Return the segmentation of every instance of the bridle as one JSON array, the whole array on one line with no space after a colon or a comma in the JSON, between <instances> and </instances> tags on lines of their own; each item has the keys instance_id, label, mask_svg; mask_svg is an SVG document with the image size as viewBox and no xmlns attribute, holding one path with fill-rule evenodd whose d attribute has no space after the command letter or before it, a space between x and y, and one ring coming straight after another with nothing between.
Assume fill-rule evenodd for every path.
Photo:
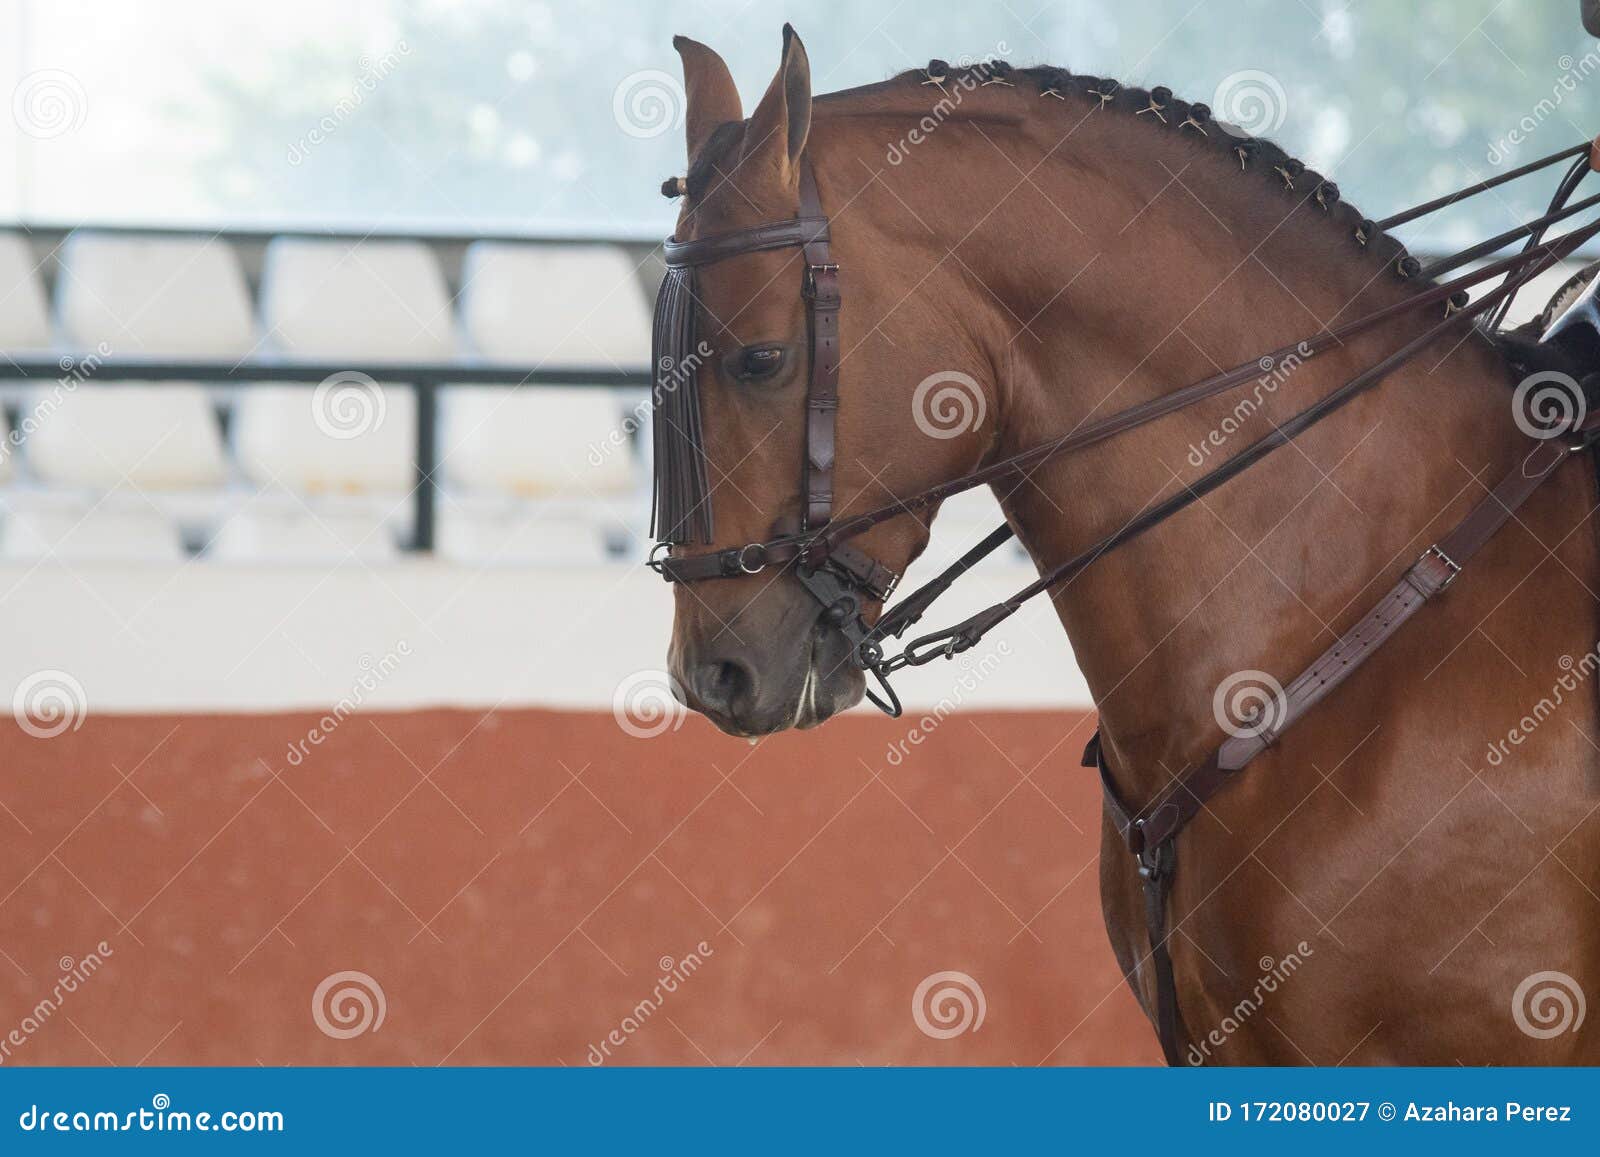
<instances>
[{"instance_id":1,"label":"bridle","mask_svg":"<svg viewBox=\"0 0 1600 1157\"><path fill-rule=\"evenodd\" d=\"M892 595L899 575L841 539L822 550L818 536L832 519L839 371L840 268L830 255L830 220L822 213L810 157L800 155L798 217L684 242L670 239L663 244L668 272L657 301L652 357L656 367L656 498L651 529L658 542L649 562L669 582L689 583L713 579L746 577L793 564L795 576L822 607L826 623L846 633L854 656L869 644L873 632L863 619L863 599L883 603ZM800 477L800 516L798 530L758 542L698 555L674 556L666 552L695 538L709 544L714 533L704 466L697 404L687 421L681 413L663 415L663 393L687 393L693 385L679 380L664 391L660 367L680 367L694 334L680 319L692 311L692 270L737 256L800 247L805 262L801 292L807 311L809 350L804 459ZM673 454L699 455L691 470L701 481L683 501L663 505L662 498L684 474ZM873 701L895 716L900 704L881 674L886 700L871 693Z\"/></svg>"},{"instance_id":2,"label":"bridle","mask_svg":"<svg viewBox=\"0 0 1600 1157\"><path fill-rule=\"evenodd\" d=\"M1520 286L1600 233L1600 222L1544 243L1547 227L1599 203L1600 197L1565 206L1579 178L1591 168L1587 141L1379 221L1360 222L1356 242L1369 246L1379 233L1558 162L1577 157L1546 214L1422 269L1405 257L1397 271L1402 278L1437 274L1526 238L1523 250L1398 302L1122 411L923 491L835 522L832 507L839 382L840 267L830 254L830 219L822 212L811 161L800 155L799 216L689 241L665 241L667 275L658 298L654 330L656 487L651 566L672 584L743 578L787 566L824 609L827 622L848 635L855 665L876 676L882 693L868 697L893 717L901 706L887 678L893 671L965 652L1026 601L1073 578L1104 555L1176 514L1369 389L1441 336L1486 313L1500 319ZM1262 362L1311 357L1411 311L1442 304L1445 316L1421 335L1186 487L1045 573L1015 595L948 629L914 638L899 654L885 655L884 641L901 638L959 577L1014 536L1009 524L999 526L942 573L867 624L862 601L885 603L900 576L848 541L890 519L925 512L954 495L1034 471L1037 467L1258 379ZM676 554L674 546L712 542L714 531L697 405L672 409L671 400L695 395L692 378L670 382L693 342L693 270L735 257L793 247L804 251L802 296L807 308L810 350L800 522L795 531L776 523L769 539L698 554ZM692 456L698 481L670 509L664 499L684 473L672 467L680 457ZM1506 283L1469 305L1467 289L1503 275Z\"/></svg>"},{"instance_id":3,"label":"bridle","mask_svg":"<svg viewBox=\"0 0 1600 1157\"><path fill-rule=\"evenodd\" d=\"M1566 204L1580 180L1595 164L1587 141L1377 222L1362 221L1354 233L1365 247L1380 232L1563 160L1575 158L1544 215L1423 268L1408 256L1396 268L1401 277L1441 274L1523 239L1522 250L1342 324L904 498L842 519L833 520L833 471L839 388L840 271L829 250L830 233L808 157L800 157L800 209L798 217L686 242L666 241L667 279L658 298L655 328L656 497L650 565L673 584L739 578L787 566L823 609L824 620L847 635L855 665L876 677L881 695L868 688L868 698L894 717L901 709L888 677L897 669L963 653L1032 598L1070 580L1107 554L1170 518L1369 390L1441 337L1484 315L1497 325L1520 287L1600 234L1599 220L1545 242L1547 227L1600 203L1600 197ZM1030 472L1045 463L1181 410L1259 377L1263 361L1313 356L1401 315L1432 306L1444 314L1420 334L1187 485L1044 573L1010 597L947 629L916 637L894 656L884 654L884 641L901 637L962 574L1014 536L1009 524L998 527L942 573L867 623L863 602L887 602L899 576L848 541L891 518L922 513L956 494ZM754 543L683 556L672 548L714 537L697 405L670 396L692 391L692 382L663 389L661 366L679 366L692 340L692 270L733 256L801 247L810 347L800 527ZM1181 1064L1182 1027L1168 946L1167 903L1176 864L1175 838L1216 792L1342 682L1425 603L1451 585L1466 564L1563 462L1600 440L1600 408L1586 415L1531 441L1529 452L1455 527L1422 554L1367 614L1286 687L1275 709L1219 745L1204 762L1183 771L1142 808L1126 804L1117 790L1098 731L1084 752L1084 763L1100 770L1108 812L1139 866L1156 991L1155 1023L1169 1064ZM1505 281L1472 302L1465 290L1497 277ZM1338 194L1327 182L1306 195L1321 205ZM1600 376L1590 376L1583 387L1593 393Z\"/></svg>"}]
</instances>

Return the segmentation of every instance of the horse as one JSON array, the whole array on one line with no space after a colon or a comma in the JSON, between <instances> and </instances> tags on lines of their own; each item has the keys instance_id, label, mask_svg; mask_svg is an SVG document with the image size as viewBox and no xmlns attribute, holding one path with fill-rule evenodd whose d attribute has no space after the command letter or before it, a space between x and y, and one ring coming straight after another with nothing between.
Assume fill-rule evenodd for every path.
<instances>
[{"instance_id":1,"label":"horse","mask_svg":"<svg viewBox=\"0 0 1600 1157\"><path fill-rule=\"evenodd\" d=\"M1324 176L1175 96L1057 69L935 63L876 84L814 97L804 44L786 25L779 68L748 118L725 63L710 47L681 36L688 170L663 190L682 199L674 242L702 255L740 231L827 214L788 247L743 249L697 267L689 305L702 340L690 365L706 534L677 536L669 552L683 566L721 557L726 583L677 583L668 667L686 703L728 733L752 737L816 726L860 701L868 685L837 618L806 589L797 563L743 567L737 547L807 523L808 484L824 473L834 522L961 475L1352 318L1387 310L1383 322L1308 356L1264 360L1256 380L992 484L1009 526L1042 573L1199 480L1221 459L1438 324L1448 306L1406 310L1434 284L1396 239L1373 229ZM1363 665L1206 802L1180 836L1161 949L1170 962L1178 1019L1171 1064L1560 1064L1600 1062L1600 1034L1581 1032L1585 997L1600 981L1600 701L1596 695L1596 479L1581 461L1559 467L1458 576ZM1466 322L1266 458L1049 591L1099 714L1101 756L1132 809L1168 790L1225 736L1241 701L1302 671L1529 452L1514 406L1520 362L1491 328ZM1140 870L1107 803L1099 880L1106 928L1121 971L1154 1023L1162 1001ZM826 454L808 448L808 388L819 356L813 302L795 290L808 260L843 286ZM927 545L932 510L879 521L855 541L863 553L901 574ZM874 589L861 614L879 616L885 589Z\"/></svg>"}]
</instances>

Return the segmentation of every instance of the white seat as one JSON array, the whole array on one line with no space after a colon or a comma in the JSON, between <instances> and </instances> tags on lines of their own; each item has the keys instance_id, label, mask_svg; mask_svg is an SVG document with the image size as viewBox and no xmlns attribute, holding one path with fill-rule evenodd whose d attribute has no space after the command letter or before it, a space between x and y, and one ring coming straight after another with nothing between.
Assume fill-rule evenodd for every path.
<instances>
[{"instance_id":1,"label":"white seat","mask_svg":"<svg viewBox=\"0 0 1600 1157\"><path fill-rule=\"evenodd\" d=\"M404 495L415 485L416 397L406 385L382 386L350 376L319 387L257 386L241 392L234 405L233 443L240 470L260 486L282 485L309 495L380 493Z\"/></svg>"},{"instance_id":2,"label":"white seat","mask_svg":"<svg viewBox=\"0 0 1600 1157\"><path fill-rule=\"evenodd\" d=\"M469 246L463 268L462 323L471 347L485 359L518 363L632 368L649 365L651 320L636 268L622 249L606 245L551 245L481 242ZM509 499L611 499L637 490L638 478L630 443L638 420L615 391L577 388L461 386L441 395L441 479L454 492L483 498L497 494ZM478 557L486 552L503 558L591 561L620 530L615 512L590 506L591 513L551 509L450 514L455 525L440 528L440 551L460 557ZM499 547L479 536L507 536Z\"/></svg>"},{"instance_id":3,"label":"white seat","mask_svg":"<svg viewBox=\"0 0 1600 1157\"><path fill-rule=\"evenodd\" d=\"M456 346L448 288L430 249L420 241L357 241L288 237L270 242L263 269L262 316L270 340L283 352L299 356L331 359L350 358L431 361L452 357Z\"/></svg>"},{"instance_id":4,"label":"white seat","mask_svg":"<svg viewBox=\"0 0 1600 1157\"><path fill-rule=\"evenodd\" d=\"M177 522L208 518L229 475L218 420L208 392L198 385L94 381L73 385L36 383L25 397L25 454L35 483L76 492L104 492L130 485L158 506L110 513L98 508L83 528L69 535L57 553L142 558L182 554ZM248 288L231 246L217 238L122 235L80 229L63 242L54 303L65 347L110 356L233 358L246 356L255 344ZM25 528L36 520L46 540L61 514L31 513L18 523Z\"/></svg>"},{"instance_id":5,"label":"white seat","mask_svg":"<svg viewBox=\"0 0 1600 1157\"><path fill-rule=\"evenodd\" d=\"M110 561L175 562L186 557L176 525L159 511L140 502L114 504L87 500L40 500L34 495L9 495L0 525L0 556L15 560L33 560L47 556L76 561Z\"/></svg>"},{"instance_id":6,"label":"white seat","mask_svg":"<svg viewBox=\"0 0 1600 1157\"><path fill-rule=\"evenodd\" d=\"M217 238L122 235L83 230L72 233L63 244L55 305L67 347L90 351L103 345L118 355L231 358L246 356L254 346L253 318L247 285L230 245Z\"/></svg>"},{"instance_id":7,"label":"white seat","mask_svg":"<svg viewBox=\"0 0 1600 1157\"><path fill-rule=\"evenodd\" d=\"M437 361L452 358L456 346L449 292L432 252L424 243L409 241L345 241L308 238L279 238L269 244L263 273L262 318L274 347L293 356L325 359ZM318 498L317 516L331 521L342 516L319 501L325 495L372 495L386 498L385 507L410 510L403 498L415 484L416 402L405 384L382 385L352 373L316 386L257 386L242 393L234 410L233 441L242 471L259 485L282 485ZM285 530L286 524L262 530L251 542L263 544L292 534L297 542L313 543L318 530Z\"/></svg>"},{"instance_id":8,"label":"white seat","mask_svg":"<svg viewBox=\"0 0 1600 1157\"><path fill-rule=\"evenodd\" d=\"M525 565L580 566L606 562L625 542L617 519L610 525L590 511L464 500L442 495L436 511L436 552L443 558L473 565Z\"/></svg>"},{"instance_id":9,"label":"white seat","mask_svg":"<svg viewBox=\"0 0 1600 1157\"><path fill-rule=\"evenodd\" d=\"M57 384L35 384L26 395L25 419L30 427L24 442L29 465L38 482L65 487L105 490L127 483L146 491L174 491L221 487L227 476L215 409L200 387L132 383L80 384L70 390Z\"/></svg>"},{"instance_id":10,"label":"white seat","mask_svg":"<svg viewBox=\"0 0 1600 1157\"><path fill-rule=\"evenodd\" d=\"M208 560L278 563L336 563L352 558L371 563L392 561L400 556L393 527L386 525L383 510L360 504L319 503L312 510L291 495L270 492L251 496L243 506L224 518L204 550Z\"/></svg>"},{"instance_id":11,"label":"white seat","mask_svg":"<svg viewBox=\"0 0 1600 1157\"><path fill-rule=\"evenodd\" d=\"M463 270L462 321L470 342L483 357L493 360L554 365L597 365L629 368L649 365L651 350L651 317L636 267L622 249L607 245L552 245L479 242L468 247Z\"/></svg>"},{"instance_id":12,"label":"white seat","mask_svg":"<svg viewBox=\"0 0 1600 1157\"><path fill-rule=\"evenodd\" d=\"M46 349L52 344L46 298L30 245L23 236L13 233L0 233L0 350L15 352Z\"/></svg>"},{"instance_id":13,"label":"white seat","mask_svg":"<svg viewBox=\"0 0 1600 1157\"><path fill-rule=\"evenodd\" d=\"M444 390L440 397L441 475L446 484L471 494L496 493L518 498L608 496L627 493L637 485L628 432L637 424L614 391L577 388L463 386Z\"/></svg>"}]
</instances>

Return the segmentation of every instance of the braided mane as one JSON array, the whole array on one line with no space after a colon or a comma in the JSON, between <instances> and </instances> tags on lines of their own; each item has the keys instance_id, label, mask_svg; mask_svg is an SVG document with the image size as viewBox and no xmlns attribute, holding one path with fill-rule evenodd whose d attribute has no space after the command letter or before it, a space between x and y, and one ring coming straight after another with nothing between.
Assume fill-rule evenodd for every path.
<instances>
[{"instance_id":1,"label":"braided mane","mask_svg":"<svg viewBox=\"0 0 1600 1157\"><path fill-rule=\"evenodd\" d=\"M1155 128L1197 139L1228 155L1240 175L1265 182L1280 193L1290 189L1301 198L1302 206L1322 213L1343 230L1353 248L1386 264L1399 278L1430 286L1434 281L1422 276L1422 265L1396 238L1382 232L1373 221L1342 200L1336 185L1269 140L1253 137L1214 118L1208 105L1180 100L1165 85L1148 89L1126 86L1113 79L1073 73L1066 69L1046 66L1019 68L994 60L959 67L935 58L925 68L901 73L885 83L895 86L909 81L945 90L953 84L968 90L1001 84L1032 95L1036 102L1078 102L1090 113L1102 112L1153 123Z\"/></svg>"}]
</instances>

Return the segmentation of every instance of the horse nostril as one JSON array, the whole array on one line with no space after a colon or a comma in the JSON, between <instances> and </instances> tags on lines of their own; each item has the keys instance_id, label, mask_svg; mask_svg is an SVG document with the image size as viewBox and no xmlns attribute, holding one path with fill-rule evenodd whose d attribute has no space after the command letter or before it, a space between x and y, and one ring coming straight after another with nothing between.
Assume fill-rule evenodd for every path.
<instances>
[{"instance_id":1,"label":"horse nostril","mask_svg":"<svg viewBox=\"0 0 1600 1157\"><path fill-rule=\"evenodd\" d=\"M742 690L748 686L749 682L747 673L743 667L732 661L724 661L715 664L714 687L719 699L729 703Z\"/></svg>"},{"instance_id":2,"label":"horse nostril","mask_svg":"<svg viewBox=\"0 0 1600 1157\"><path fill-rule=\"evenodd\" d=\"M738 660L726 659L702 664L695 672L695 689L704 706L725 715L732 714L739 706L747 706L754 696L755 682L753 673L748 666Z\"/></svg>"}]
</instances>

